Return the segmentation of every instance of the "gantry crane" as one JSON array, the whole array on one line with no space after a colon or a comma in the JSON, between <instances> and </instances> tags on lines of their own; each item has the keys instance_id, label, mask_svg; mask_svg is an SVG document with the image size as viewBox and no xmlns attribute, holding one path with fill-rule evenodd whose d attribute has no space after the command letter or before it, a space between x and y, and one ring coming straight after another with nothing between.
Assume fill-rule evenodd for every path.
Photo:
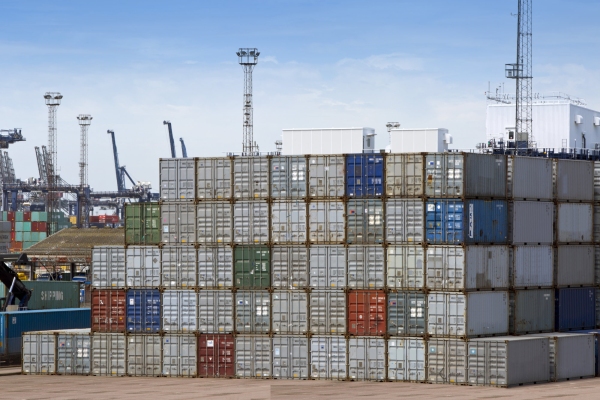
<instances>
[{"instance_id":1,"label":"gantry crane","mask_svg":"<svg viewBox=\"0 0 600 400\"><path fill-rule=\"evenodd\" d=\"M172 126L170 121L163 121L163 124L168 126L169 137L170 143L171 154L171 158L176 158L176 153L175 148L174 139L172 131Z\"/></svg>"},{"instance_id":2,"label":"gantry crane","mask_svg":"<svg viewBox=\"0 0 600 400\"><path fill-rule=\"evenodd\" d=\"M180 139L182 151L182 156L183 158L187 158L187 152L185 144L183 139L181 137Z\"/></svg>"},{"instance_id":3,"label":"gantry crane","mask_svg":"<svg viewBox=\"0 0 600 400\"><path fill-rule=\"evenodd\" d=\"M9 145L20 141L26 141L26 139L22 136L21 129L17 128L12 129L0 129L0 148L7 149Z\"/></svg>"}]
</instances>

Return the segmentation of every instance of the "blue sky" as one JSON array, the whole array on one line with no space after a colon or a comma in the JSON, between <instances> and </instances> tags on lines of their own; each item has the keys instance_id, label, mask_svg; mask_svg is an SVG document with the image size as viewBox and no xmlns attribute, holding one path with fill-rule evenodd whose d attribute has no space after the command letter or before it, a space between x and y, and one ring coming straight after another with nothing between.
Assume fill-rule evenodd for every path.
<instances>
[{"instance_id":1,"label":"blue sky","mask_svg":"<svg viewBox=\"0 0 600 400\"><path fill-rule=\"evenodd\" d=\"M95 191L116 189L108 128L116 132L120 159L135 179L151 181L158 190L158 157L169 157L167 132L161 121L171 119L176 138L184 137L190 156L216 156L241 149L241 112L243 75L234 53L240 47L257 47L262 53L254 73L255 137L263 151L271 151L283 128L369 126L378 132L377 148L387 145L386 121L400 121L405 128L448 127L454 138L455 147L468 148L485 139L485 90L504 82L506 92L514 91L514 82L504 79L504 64L515 60L517 0L274 1L25 1L1 0L0 5L0 128L21 127L28 141L10 147L18 177L37 176L33 147L47 143L47 111L42 98L45 91L59 91L65 96L58 112L58 160L62 177L77 184L79 152L78 113L89 113L94 117L90 130L90 182ZM562 91L585 99L590 108L600 109L600 36L597 22L600 2L593 0L533 0L534 92Z\"/></svg>"}]
</instances>

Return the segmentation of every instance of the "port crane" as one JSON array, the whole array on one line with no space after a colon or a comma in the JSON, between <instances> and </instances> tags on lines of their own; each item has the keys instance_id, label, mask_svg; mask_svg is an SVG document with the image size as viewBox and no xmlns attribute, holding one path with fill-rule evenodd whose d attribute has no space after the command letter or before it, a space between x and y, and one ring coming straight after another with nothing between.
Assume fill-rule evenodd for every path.
<instances>
[{"instance_id":1,"label":"port crane","mask_svg":"<svg viewBox=\"0 0 600 400\"><path fill-rule=\"evenodd\" d=\"M11 262L15 265L26 265L31 267L32 263L28 260L27 255L23 253L24 254L4 254L0 255L0 281L8 288L7 296L1 310L6 311L7 306L12 305L15 299L19 299L19 309L27 309L28 303L32 295L32 290L28 289L19 278L17 273L6 264L6 262Z\"/></svg>"},{"instance_id":2,"label":"port crane","mask_svg":"<svg viewBox=\"0 0 600 400\"><path fill-rule=\"evenodd\" d=\"M21 141L26 141L26 139L22 136L21 129L17 128L12 129L0 129L0 148L7 149L9 145Z\"/></svg>"},{"instance_id":3,"label":"port crane","mask_svg":"<svg viewBox=\"0 0 600 400\"><path fill-rule=\"evenodd\" d=\"M171 154L171 158L176 158L176 152L175 148L174 139L172 131L172 126L170 121L165 121L167 120L163 121L163 124L168 126L169 137L170 143Z\"/></svg>"},{"instance_id":4,"label":"port crane","mask_svg":"<svg viewBox=\"0 0 600 400\"><path fill-rule=\"evenodd\" d=\"M187 158L187 152L185 144L183 139L181 137L180 139L182 151L182 156L183 158Z\"/></svg>"}]
</instances>

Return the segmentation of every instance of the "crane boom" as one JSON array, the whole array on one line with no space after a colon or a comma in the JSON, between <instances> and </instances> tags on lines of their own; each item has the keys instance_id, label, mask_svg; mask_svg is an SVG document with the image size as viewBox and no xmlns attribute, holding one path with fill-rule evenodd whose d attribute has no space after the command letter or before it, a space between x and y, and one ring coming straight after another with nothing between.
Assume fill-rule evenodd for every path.
<instances>
[{"instance_id":1,"label":"crane boom","mask_svg":"<svg viewBox=\"0 0 600 400\"><path fill-rule=\"evenodd\" d=\"M172 126L170 121L163 121L163 124L168 126L169 138L170 142L171 156L172 158L176 158L176 153L175 148L174 139L172 131Z\"/></svg>"},{"instance_id":2,"label":"crane boom","mask_svg":"<svg viewBox=\"0 0 600 400\"><path fill-rule=\"evenodd\" d=\"M114 158L116 178L117 180L118 192L122 192L125 190L124 179L122 171L119 164L118 155L115 136L114 131L108 129L107 133L111 135L112 139L112 142Z\"/></svg>"},{"instance_id":3,"label":"crane boom","mask_svg":"<svg viewBox=\"0 0 600 400\"><path fill-rule=\"evenodd\" d=\"M185 144L183 139L181 137L180 139L182 151L182 156L183 158L187 158L187 152Z\"/></svg>"}]
</instances>

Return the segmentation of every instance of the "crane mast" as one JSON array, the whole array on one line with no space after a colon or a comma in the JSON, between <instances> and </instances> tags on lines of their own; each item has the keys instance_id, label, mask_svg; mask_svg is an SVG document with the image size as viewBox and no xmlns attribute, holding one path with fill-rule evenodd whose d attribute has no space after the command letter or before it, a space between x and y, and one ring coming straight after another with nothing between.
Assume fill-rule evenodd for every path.
<instances>
[{"instance_id":1,"label":"crane mast","mask_svg":"<svg viewBox=\"0 0 600 400\"><path fill-rule=\"evenodd\" d=\"M180 139L182 151L182 156L183 158L187 158L187 150L183 139L181 137Z\"/></svg>"},{"instance_id":2,"label":"crane mast","mask_svg":"<svg viewBox=\"0 0 600 400\"><path fill-rule=\"evenodd\" d=\"M258 61L258 57L261 53L255 48L240 48L237 54L239 62L244 71L244 89L243 112L243 146L242 155L250 155L258 152L258 147L253 139L253 109L252 86L252 73L254 68Z\"/></svg>"},{"instance_id":3,"label":"crane mast","mask_svg":"<svg viewBox=\"0 0 600 400\"><path fill-rule=\"evenodd\" d=\"M107 133L111 135L112 139L112 142L114 158L115 169L118 191L119 193L125 191L124 183L124 179L122 171L119 164L118 155L115 137L114 131L108 129Z\"/></svg>"},{"instance_id":4,"label":"crane mast","mask_svg":"<svg viewBox=\"0 0 600 400\"><path fill-rule=\"evenodd\" d=\"M172 131L172 126L170 121L163 121L163 124L168 126L169 137L170 143L171 154L171 158L176 158L176 153L175 148L174 139Z\"/></svg>"}]
</instances>

